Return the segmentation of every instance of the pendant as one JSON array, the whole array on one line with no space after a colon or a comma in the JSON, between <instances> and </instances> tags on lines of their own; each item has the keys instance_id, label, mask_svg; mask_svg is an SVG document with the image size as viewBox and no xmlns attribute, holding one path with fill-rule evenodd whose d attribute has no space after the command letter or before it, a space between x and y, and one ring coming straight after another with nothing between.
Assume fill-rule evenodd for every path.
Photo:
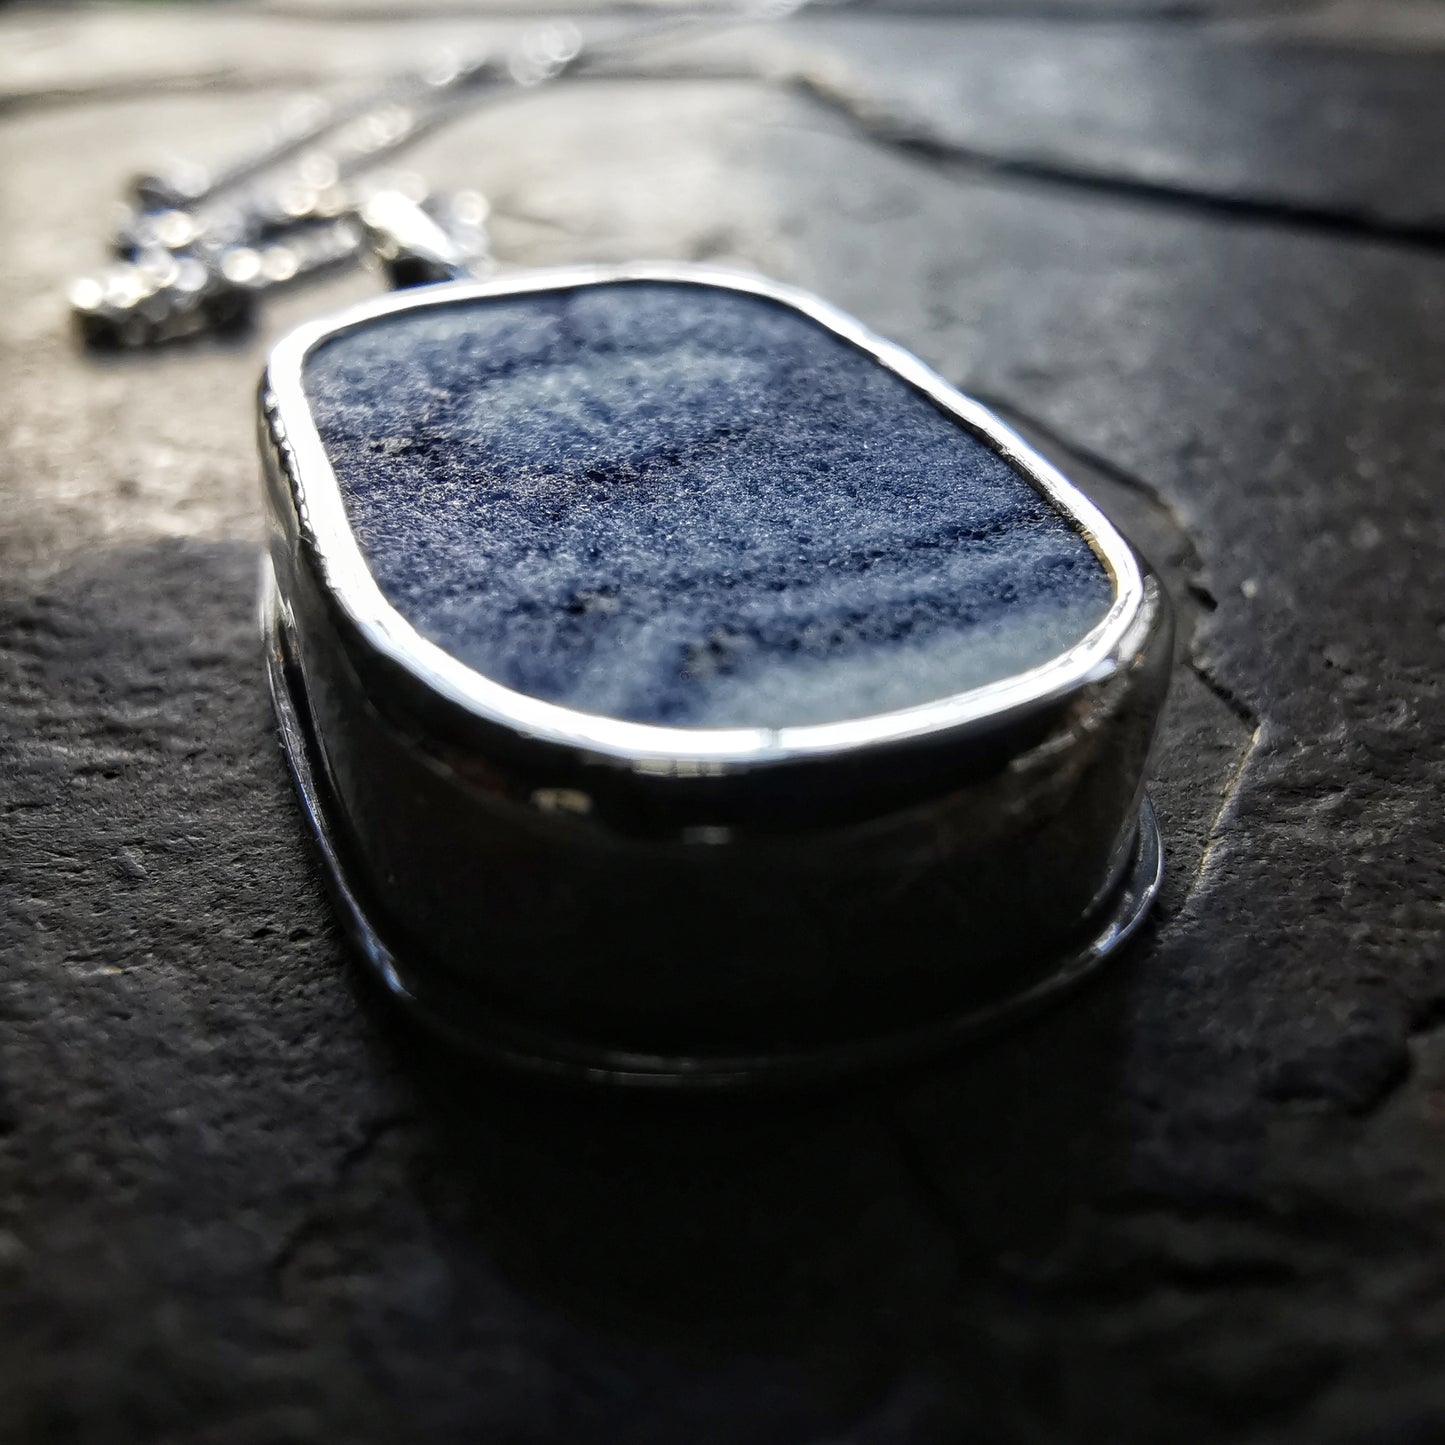
<instances>
[{"instance_id":1,"label":"pendant","mask_svg":"<svg viewBox=\"0 0 1445 1445\"><path fill-rule=\"evenodd\" d=\"M716 268L671 264L536 272L391 295L292 334L273 351L260 394L270 530L263 614L280 736L347 929L382 985L431 1028L479 1054L551 1073L671 1087L804 1081L917 1054L992 1027L1075 984L1136 929L1158 887L1161 847L1142 781L1170 670L1172 624L1163 588L1097 508L1000 421L909 355L805 292Z\"/></svg>"}]
</instances>

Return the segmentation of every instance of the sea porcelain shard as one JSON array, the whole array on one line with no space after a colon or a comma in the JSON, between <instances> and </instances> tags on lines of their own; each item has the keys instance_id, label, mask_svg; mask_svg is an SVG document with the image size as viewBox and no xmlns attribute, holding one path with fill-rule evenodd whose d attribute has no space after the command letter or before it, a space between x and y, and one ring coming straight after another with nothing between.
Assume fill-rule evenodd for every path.
<instances>
[{"instance_id":1,"label":"sea porcelain shard","mask_svg":"<svg viewBox=\"0 0 1445 1445\"><path fill-rule=\"evenodd\" d=\"M563 290L406 311L322 343L306 360L302 384L357 539L386 600L423 636L482 675L520 693L604 717L679 726L776 728L865 717L929 702L1034 669L1079 643L1104 619L1115 597L1111 575L1076 524L1008 461L867 353L797 310L733 289L647 281Z\"/></svg>"},{"instance_id":2,"label":"sea porcelain shard","mask_svg":"<svg viewBox=\"0 0 1445 1445\"><path fill-rule=\"evenodd\" d=\"M1158 880L1158 843L1139 789L1169 667L1168 609L1158 585L1099 511L995 418L906 354L805 293L708 267L660 266L548 272L407 293L291 336L274 353L263 387L263 440L273 521L266 614L281 735L349 925L387 987L441 1029L492 1054L550 1069L647 1082L726 1082L845 1068L968 1032L1061 988L1116 945L1140 918Z\"/></svg>"}]
</instances>

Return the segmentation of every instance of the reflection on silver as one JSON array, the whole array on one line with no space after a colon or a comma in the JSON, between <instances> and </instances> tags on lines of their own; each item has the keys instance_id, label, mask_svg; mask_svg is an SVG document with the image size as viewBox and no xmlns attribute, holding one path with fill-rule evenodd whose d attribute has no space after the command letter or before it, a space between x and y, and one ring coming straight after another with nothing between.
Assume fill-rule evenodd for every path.
<instances>
[{"instance_id":1,"label":"reflection on silver","mask_svg":"<svg viewBox=\"0 0 1445 1445\"><path fill-rule=\"evenodd\" d=\"M1141 783L1170 668L1172 626L1163 590L1100 511L998 419L908 354L807 293L712 267L655 264L543 271L383 298L293 333L274 350L262 387L262 438L271 524L264 616L281 738L350 931L385 987L441 1032L495 1057L555 1072L638 1083L713 1085L815 1077L961 1038L1055 994L1090 971L1137 927L1156 891L1161 852ZM895 373L1001 455L1081 529L1114 582L1114 602L1100 622L1069 651L1016 676L900 711L839 722L777 728L674 728L594 716L517 693L476 673L414 630L383 596L362 556L301 386L305 356L326 338L410 308L632 280L732 288L799 311Z\"/></svg>"}]
</instances>

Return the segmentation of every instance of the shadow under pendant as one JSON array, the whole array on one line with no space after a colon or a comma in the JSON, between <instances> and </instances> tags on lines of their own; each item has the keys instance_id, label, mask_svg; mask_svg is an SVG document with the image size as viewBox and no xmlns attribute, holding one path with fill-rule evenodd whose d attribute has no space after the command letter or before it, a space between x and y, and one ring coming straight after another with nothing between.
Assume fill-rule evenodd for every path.
<instances>
[{"instance_id":1,"label":"shadow under pendant","mask_svg":"<svg viewBox=\"0 0 1445 1445\"><path fill-rule=\"evenodd\" d=\"M1013 432L909 355L804 292L712 267L655 265L537 272L403 293L293 333L274 350L262 387L262 433L270 522L264 620L281 738L349 931L383 985L426 1023L470 1049L546 1072L668 1087L804 1081L917 1054L992 1026L1079 980L1136 928L1157 888L1161 850L1142 780L1171 666L1171 619L1163 588L1099 511Z\"/></svg>"}]
</instances>

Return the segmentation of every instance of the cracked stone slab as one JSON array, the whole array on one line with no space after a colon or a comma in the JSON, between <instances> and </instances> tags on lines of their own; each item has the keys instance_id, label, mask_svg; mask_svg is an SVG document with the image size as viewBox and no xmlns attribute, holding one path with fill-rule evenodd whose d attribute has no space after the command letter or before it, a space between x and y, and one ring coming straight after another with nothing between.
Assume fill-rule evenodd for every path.
<instances>
[{"instance_id":1,"label":"cracked stone slab","mask_svg":"<svg viewBox=\"0 0 1445 1445\"><path fill-rule=\"evenodd\" d=\"M422 170L490 190L504 257L538 263L662 254L738 261L814 288L994 402L1089 488L1166 573L1187 623L1154 786L1166 823L1172 890L1143 945L1064 1008L928 1072L834 1098L703 1112L529 1093L505 1077L466 1075L403 1030L352 979L307 855L273 739L252 629L257 500L249 416L265 337L96 368L64 336L60 283L96 258L96 224L120 177L174 135L201 156L272 113L274 95L185 95L30 111L0 123L0 202L20 222L0 285L0 336L11 394L0 472L0 808L0 1281L0 1436L39 1441L605 1440L1078 1441L1362 1442L1445 1432L1442 1100L1441 609L1445 260L1418 250L965 173L858 134L830 108L758 85L720 82L540 94L436 137L417 157ZM267 309L268 333L369 289L354 276Z\"/></svg>"},{"instance_id":2,"label":"cracked stone slab","mask_svg":"<svg viewBox=\"0 0 1445 1445\"><path fill-rule=\"evenodd\" d=\"M1440 94L1445 85L1445 53L1433 48L1359 49L1338 33L1333 42L1294 40L1284 24L1258 21L1229 28L1070 27L1005 21L963 26L941 20L896 27L842 15L808 29L808 41L842 69L818 71L820 88L865 128L965 163L1015 171L1037 180L1089 185L1104 182L1186 204L1248 209L1268 217L1435 240L1445 237L1445 180L1432 157Z\"/></svg>"}]
</instances>

